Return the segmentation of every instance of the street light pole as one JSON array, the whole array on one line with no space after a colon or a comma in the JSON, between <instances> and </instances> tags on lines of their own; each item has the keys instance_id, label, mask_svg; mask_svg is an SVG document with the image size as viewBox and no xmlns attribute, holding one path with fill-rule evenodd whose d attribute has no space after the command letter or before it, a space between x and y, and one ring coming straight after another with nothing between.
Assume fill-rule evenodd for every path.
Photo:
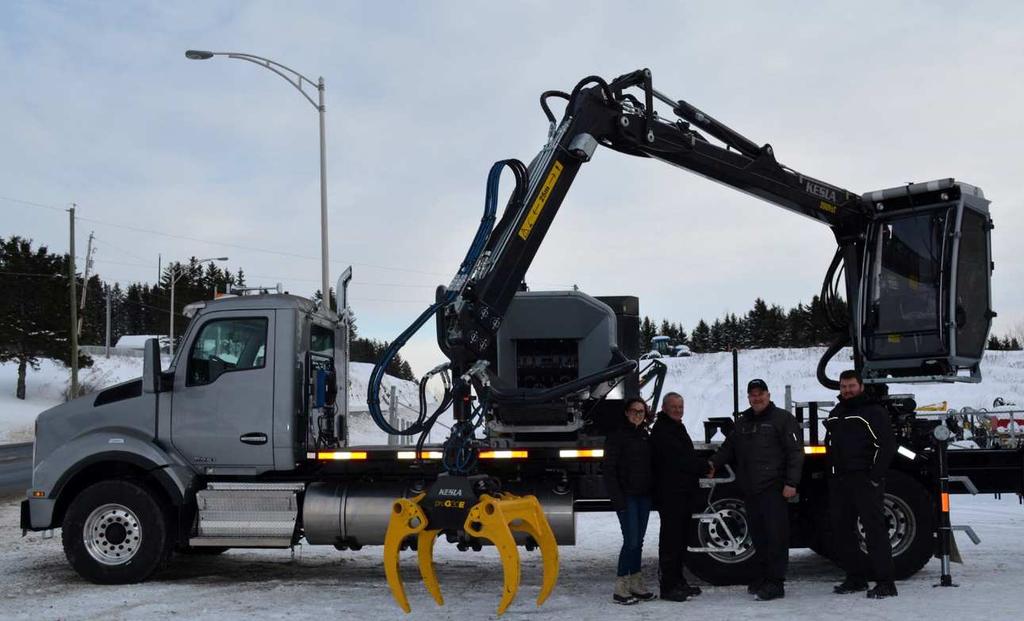
<instances>
[{"instance_id":1,"label":"street light pole","mask_svg":"<svg viewBox=\"0 0 1024 621\"><path fill-rule=\"evenodd\" d=\"M170 307L169 330L169 354L173 359L174 351L175 296L175 285L177 281L183 274L179 273L180 264L172 263L170 267L171 272L170 285ZM206 258L195 261L198 265L208 261L227 261L229 257L218 257L214 258Z\"/></svg>"},{"instance_id":2,"label":"street light pole","mask_svg":"<svg viewBox=\"0 0 1024 621\"><path fill-rule=\"evenodd\" d=\"M325 86L323 78L319 77L317 85L319 104L320 164L321 216L321 246L322 300L325 308L330 309L328 238L326 177L326 151L325 128L325 107L324 98Z\"/></svg>"},{"instance_id":3,"label":"street light pole","mask_svg":"<svg viewBox=\"0 0 1024 621\"><path fill-rule=\"evenodd\" d=\"M326 176L325 101L325 82L321 76L316 83L300 73L275 61L247 53L223 52L213 52L202 50L186 50L185 57L194 60L204 60L219 56L251 62L273 72L286 80L303 95L318 112L319 120L320 156L321 231L321 239L322 303L330 309L328 226ZM314 101L303 88L303 82L318 90L318 100Z\"/></svg>"}]
</instances>

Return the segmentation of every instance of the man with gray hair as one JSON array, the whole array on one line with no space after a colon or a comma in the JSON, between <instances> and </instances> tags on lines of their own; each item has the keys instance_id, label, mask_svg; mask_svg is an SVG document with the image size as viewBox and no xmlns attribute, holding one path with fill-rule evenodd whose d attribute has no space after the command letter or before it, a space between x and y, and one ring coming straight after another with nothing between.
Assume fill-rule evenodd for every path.
<instances>
[{"instance_id":1,"label":"man with gray hair","mask_svg":"<svg viewBox=\"0 0 1024 621\"><path fill-rule=\"evenodd\" d=\"M682 421L685 407L683 396L671 391L663 397L661 410L657 416L651 435L654 482L653 500L655 508L659 511L661 525L659 535L659 562L661 599L672 601L684 601L701 593L701 588L688 584L683 573L686 550L687 528L690 523L694 496L699 488L698 478L709 472L709 463L697 455L692 441Z\"/></svg>"}]
</instances>

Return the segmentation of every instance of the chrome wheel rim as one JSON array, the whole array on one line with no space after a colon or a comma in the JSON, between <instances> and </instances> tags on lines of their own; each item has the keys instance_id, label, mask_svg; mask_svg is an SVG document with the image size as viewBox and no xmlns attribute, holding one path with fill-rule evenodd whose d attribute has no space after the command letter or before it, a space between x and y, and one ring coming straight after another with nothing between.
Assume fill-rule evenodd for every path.
<instances>
[{"instance_id":1,"label":"chrome wheel rim","mask_svg":"<svg viewBox=\"0 0 1024 621\"><path fill-rule=\"evenodd\" d=\"M888 532L893 557L900 555L908 549L916 537L916 518L910 506L901 498L886 493L883 504L883 512ZM857 524L860 548L863 552L867 552L866 540L862 523L858 517Z\"/></svg>"},{"instance_id":2,"label":"chrome wheel rim","mask_svg":"<svg viewBox=\"0 0 1024 621\"><path fill-rule=\"evenodd\" d=\"M104 565L121 565L127 563L137 554L142 542L142 531L139 519L131 509L120 504L110 503L98 507L89 514L83 526L83 539L86 550L92 559Z\"/></svg>"},{"instance_id":3,"label":"chrome wheel rim","mask_svg":"<svg viewBox=\"0 0 1024 621\"><path fill-rule=\"evenodd\" d=\"M721 563L731 564L743 562L752 556L755 552L748 526L745 505L740 499L726 498L712 503L708 511L719 512L733 536L739 543L739 551L708 552L708 554ZM702 548L726 548L730 543L729 538L717 522L699 522L698 527L698 540Z\"/></svg>"}]
</instances>

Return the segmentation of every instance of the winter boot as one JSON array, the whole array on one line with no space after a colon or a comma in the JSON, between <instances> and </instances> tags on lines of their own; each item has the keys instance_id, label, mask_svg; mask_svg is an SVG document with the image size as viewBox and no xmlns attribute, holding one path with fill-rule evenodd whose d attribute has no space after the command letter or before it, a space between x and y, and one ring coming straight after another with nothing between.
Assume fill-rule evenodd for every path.
<instances>
[{"instance_id":1,"label":"winter boot","mask_svg":"<svg viewBox=\"0 0 1024 621\"><path fill-rule=\"evenodd\" d=\"M847 594L868 591L868 583L862 579L858 579L847 577L842 583L833 587L833 593L838 594Z\"/></svg>"},{"instance_id":2,"label":"winter boot","mask_svg":"<svg viewBox=\"0 0 1024 621\"><path fill-rule=\"evenodd\" d=\"M766 601L784 598L785 594L783 583L775 580L766 580L754 596L759 601Z\"/></svg>"},{"instance_id":3,"label":"winter boot","mask_svg":"<svg viewBox=\"0 0 1024 621\"><path fill-rule=\"evenodd\" d=\"M643 574L639 572L628 577L629 583L629 593L639 601L650 601L656 599L656 595L648 589L644 583Z\"/></svg>"},{"instance_id":4,"label":"winter boot","mask_svg":"<svg viewBox=\"0 0 1024 621\"><path fill-rule=\"evenodd\" d=\"M630 576L619 576L616 580L613 601L618 604L625 605L633 605L640 601L630 591Z\"/></svg>"},{"instance_id":5,"label":"winter boot","mask_svg":"<svg viewBox=\"0 0 1024 621\"><path fill-rule=\"evenodd\" d=\"M660 599L664 601L679 602L684 602L688 600L688 595L686 590L677 586L670 589L661 589Z\"/></svg>"},{"instance_id":6,"label":"winter boot","mask_svg":"<svg viewBox=\"0 0 1024 621\"><path fill-rule=\"evenodd\" d=\"M873 599L881 599L889 597L896 597L898 594L895 584L891 581L878 581L875 587L867 591L867 597Z\"/></svg>"},{"instance_id":7,"label":"winter boot","mask_svg":"<svg viewBox=\"0 0 1024 621\"><path fill-rule=\"evenodd\" d=\"M763 585L765 581L763 578L758 578L748 584L747 589L748 594L752 595L756 595Z\"/></svg>"},{"instance_id":8,"label":"winter boot","mask_svg":"<svg viewBox=\"0 0 1024 621\"><path fill-rule=\"evenodd\" d=\"M680 588L687 593L688 597L694 597L698 596L702 594L702 589L699 587L687 584L683 584Z\"/></svg>"}]
</instances>

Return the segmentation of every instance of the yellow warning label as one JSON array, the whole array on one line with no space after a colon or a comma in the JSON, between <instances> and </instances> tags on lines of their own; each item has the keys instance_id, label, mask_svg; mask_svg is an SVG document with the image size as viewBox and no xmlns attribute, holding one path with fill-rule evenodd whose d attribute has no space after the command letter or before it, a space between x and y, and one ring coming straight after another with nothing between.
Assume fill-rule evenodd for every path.
<instances>
[{"instance_id":1,"label":"yellow warning label","mask_svg":"<svg viewBox=\"0 0 1024 621\"><path fill-rule=\"evenodd\" d=\"M525 241L528 238L548 199L563 169L563 165L556 160L542 186L539 193L518 232L518 236Z\"/></svg>"},{"instance_id":2,"label":"yellow warning label","mask_svg":"<svg viewBox=\"0 0 1024 621\"><path fill-rule=\"evenodd\" d=\"M829 213L834 214L838 211L836 205L830 203L825 201L820 201L819 205L820 209Z\"/></svg>"},{"instance_id":3,"label":"yellow warning label","mask_svg":"<svg viewBox=\"0 0 1024 621\"><path fill-rule=\"evenodd\" d=\"M887 339L889 343L899 343L903 340L902 339L901 335L897 334L890 334Z\"/></svg>"}]
</instances>

